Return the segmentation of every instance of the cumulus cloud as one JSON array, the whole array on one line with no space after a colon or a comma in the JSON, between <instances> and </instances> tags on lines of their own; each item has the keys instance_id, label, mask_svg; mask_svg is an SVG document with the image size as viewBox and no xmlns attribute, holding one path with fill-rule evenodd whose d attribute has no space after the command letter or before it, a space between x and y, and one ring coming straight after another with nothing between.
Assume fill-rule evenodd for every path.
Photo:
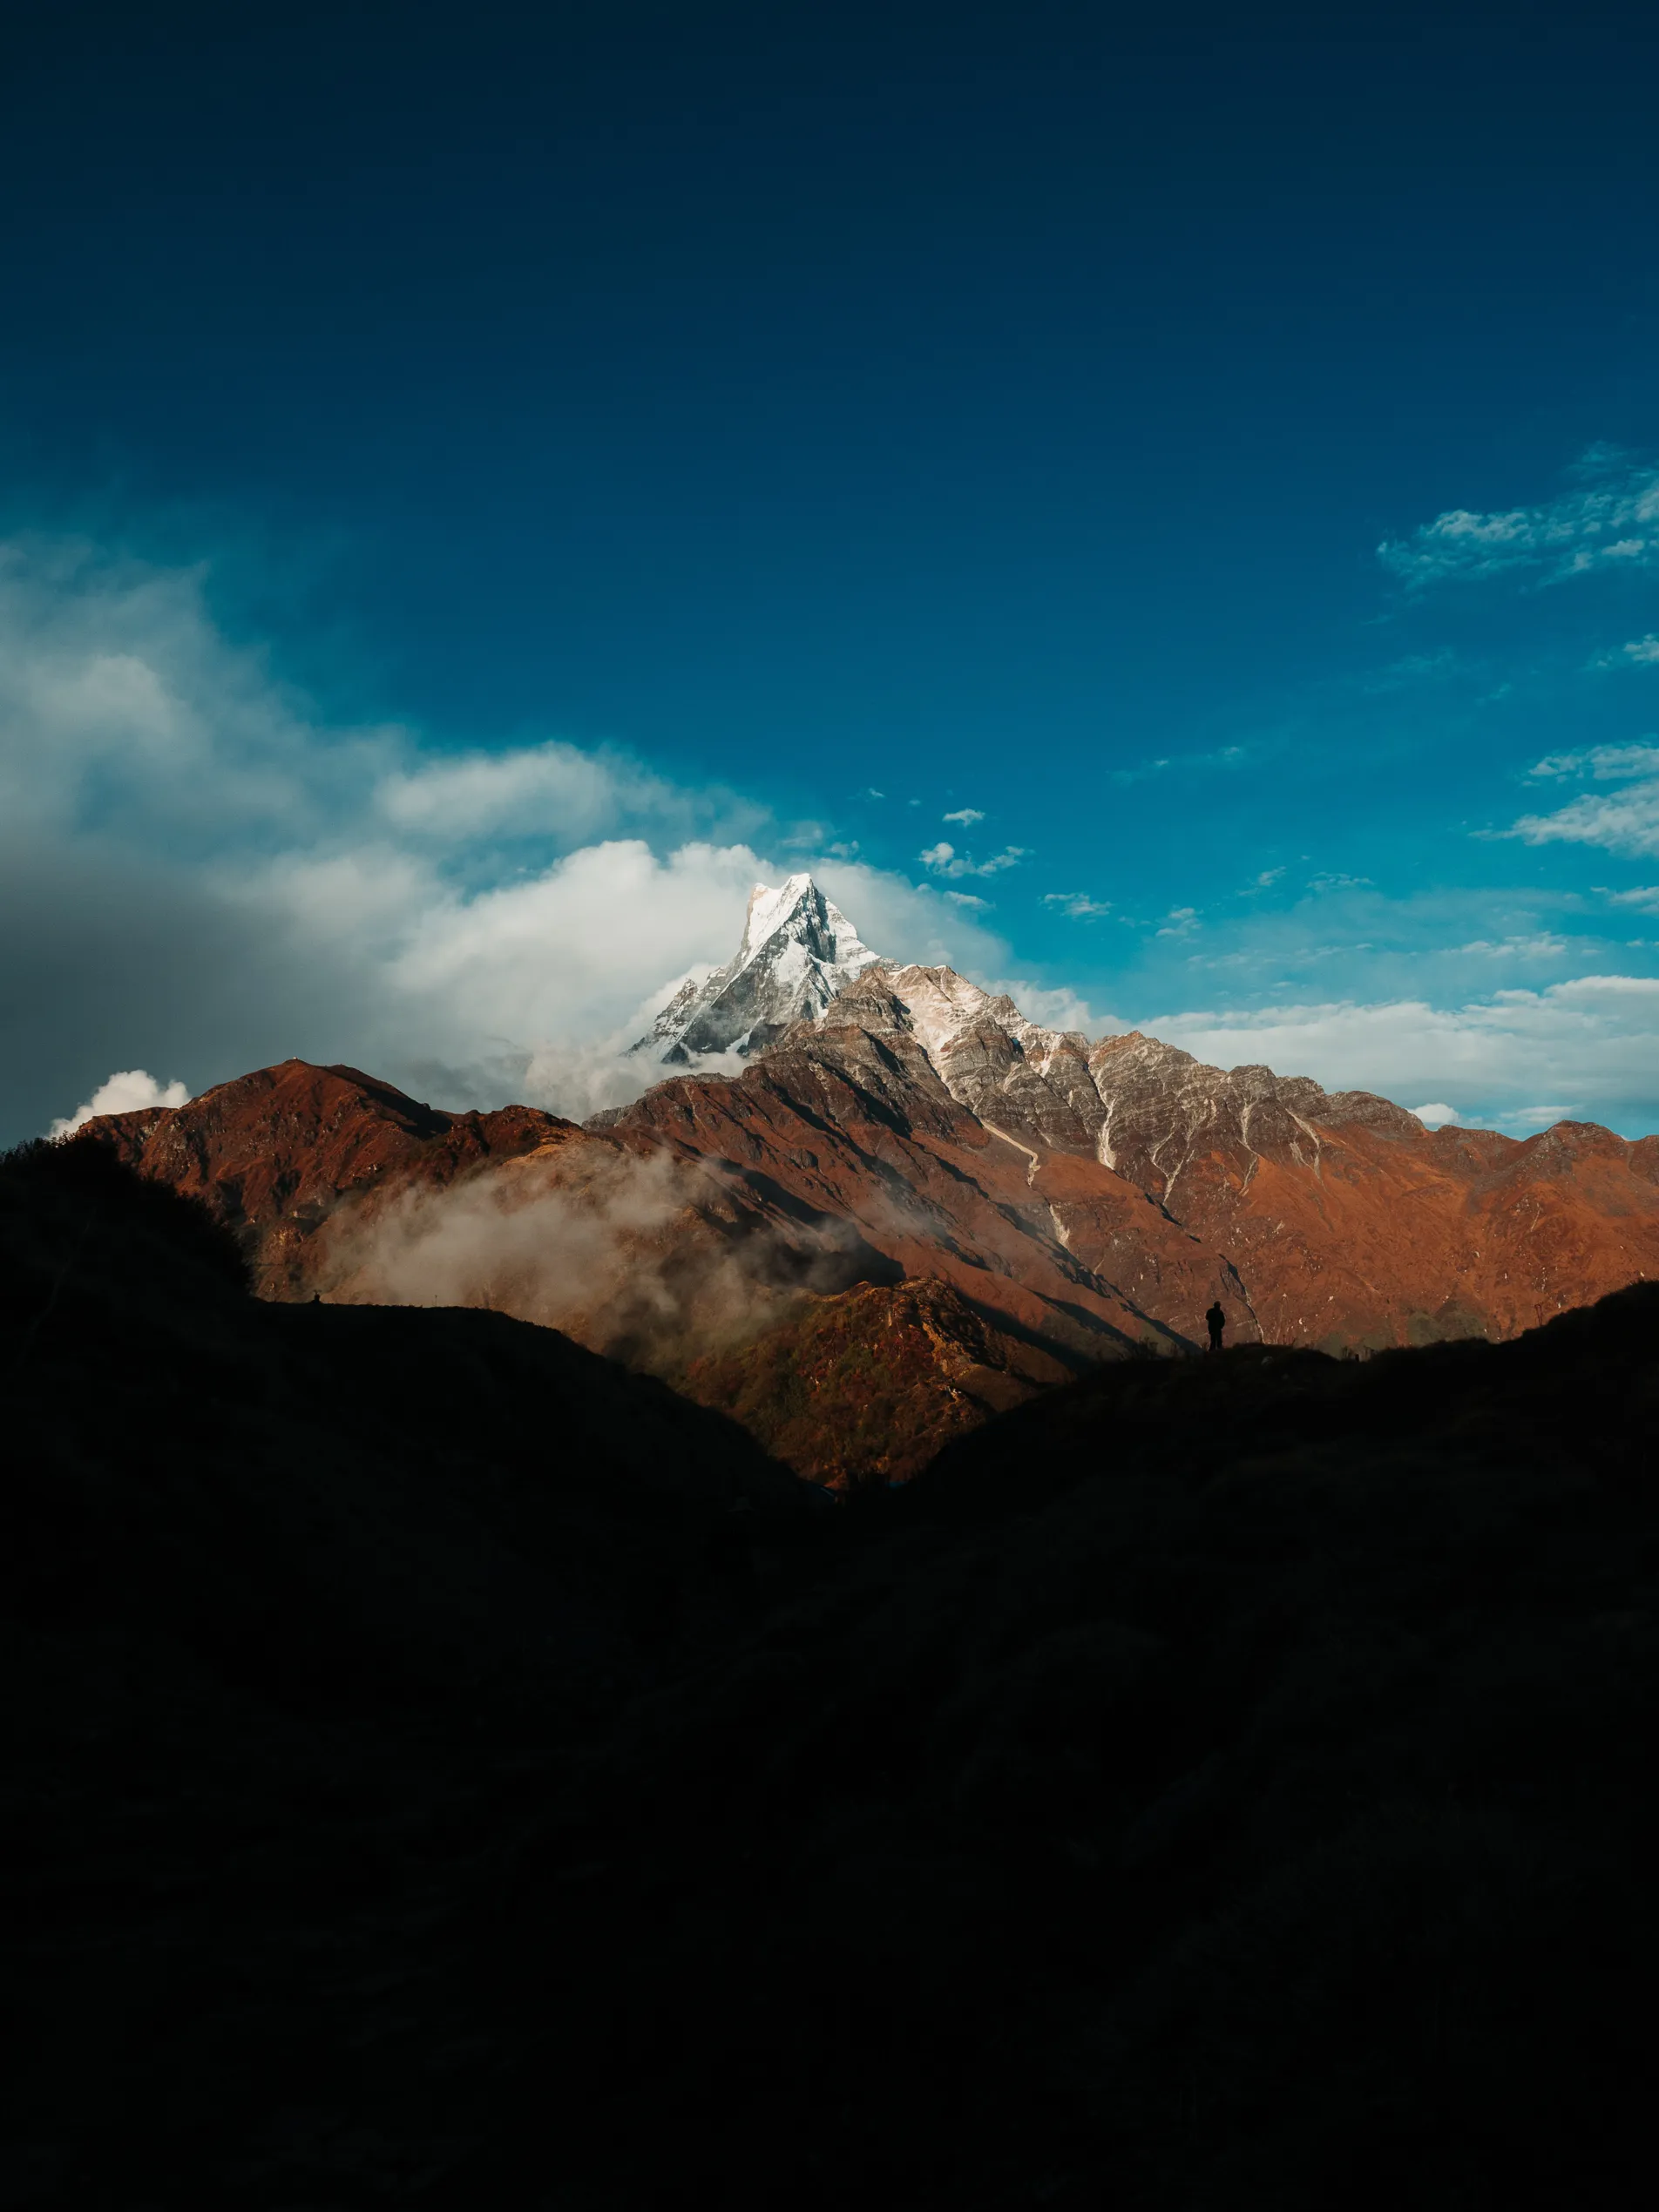
<instances>
[{"instance_id":1,"label":"cumulus cloud","mask_svg":"<svg viewBox=\"0 0 1659 2212\"><path fill-rule=\"evenodd\" d=\"M1416 590L1446 579L1486 578L1507 572L1544 571L1552 578L1648 565L1659 558L1659 470L1633 465L1622 457L1601 454L1588 456L1575 488L1551 502L1502 511L1447 511L1401 540L1386 540L1377 549L1382 563Z\"/></svg>"},{"instance_id":2,"label":"cumulus cloud","mask_svg":"<svg viewBox=\"0 0 1659 2212\"><path fill-rule=\"evenodd\" d=\"M498 749L443 750L402 725L333 722L213 620L205 572L108 558L91 546L17 541L0 546L0 936L9 961L6 1026L0 1058L0 1142L70 1120L109 1070L166 1066L194 1090L289 1055L363 1065L452 1107L519 1099L577 1113L642 1087L651 1071L621 1058L676 977L731 956L751 884L783 878L789 829L740 794L677 784L617 751L587 751L555 738ZM995 972L1005 948L937 888L814 849L803 862L884 953Z\"/></svg>"},{"instance_id":3,"label":"cumulus cloud","mask_svg":"<svg viewBox=\"0 0 1659 2212\"><path fill-rule=\"evenodd\" d=\"M1042 903L1060 910L1072 918L1094 918L1102 917L1111 911L1111 903L1095 900L1085 892L1043 894Z\"/></svg>"},{"instance_id":4,"label":"cumulus cloud","mask_svg":"<svg viewBox=\"0 0 1659 2212\"><path fill-rule=\"evenodd\" d=\"M965 827L971 827L986 819L983 811L971 808L964 808L944 815L942 818L945 822L959 824Z\"/></svg>"},{"instance_id":5,"label":"cumulus cloud","mask_svg":"<svg viewBox=\"0 0 1659 2212\"><path fill-rule=\"evenodd\" d=\"M1177 938L1190 936L1199 926L1196 910L1189 905L1171 910L1155 933L1161 938Z\"/></svg>"},{"instance_id":6,"label":"cumulus cloud","mask_svg":"<svg viewBox=\"0 0 1659 2212\"><path fill-rule=\"evenodd\" d=\"M1458 1109L1443 1103L1429 1103L1408 1110L1427 1126L1432 1129L1456 1123L1459 1118Z\"/></svg>"},{"instance_id":7,"label":"cumulus cloud","mask_svg":"<svg viewBox=\"0 0 1659 2212\"><path fill-rule=\"evenodd\" d=\"M54 1138L68 1137L93 1118L152 1108L168 1109L185 1105L189 1095L182 1079L161 1085L144 1069L132 1069L113 1072L70 1115L52 1121L48 1133Z\"/></svg>"}]
</instances>

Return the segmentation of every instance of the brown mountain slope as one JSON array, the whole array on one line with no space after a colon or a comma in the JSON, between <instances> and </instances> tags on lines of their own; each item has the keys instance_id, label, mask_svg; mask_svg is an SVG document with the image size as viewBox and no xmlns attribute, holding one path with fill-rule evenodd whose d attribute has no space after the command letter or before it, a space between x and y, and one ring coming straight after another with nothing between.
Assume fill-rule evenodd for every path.
<instances>
[{"instance_id":1,"label":"brown mountain slope","mask_svg":"<svg viewBox=\"0 0 1659 2212\"><path fill-rule=\"evenodd\" d=\"M1115 1264L1107 1227L1091 1218L1093 1185L1079 1214L1060 1194L1079 1154L1087 1153L1174 1216L1206 1247L1228 1255L1263 1335L1271 1342L1375 1347L1471 1333L1501 1337L1641 1278L1659 1278L1659 1137L1629 1142L1595 1125L1566 1123L1525 1140L1449 1127L1432 1133L1407 1111L1368 1092L1328 1092L1307 1078L1281 1078L1264 1066L1209 1067L1186 1052L1134 1032L1099 1040L1045 1030L946 969L884 971L949 1089L984 1122L1033 1147L1073 1251L1090 1266Z\"/></svg>"},{"instance_id":2,"label":"brown mountain slope","mask_svg":"<svg viewBox=\"0 0 1659 2212\"><path fill-rule=\"evenodd\" d=\"M362 1201L416 1174L428 1186L444 1187L484 1162L513 1156L582 1135L576 1125L535 1109L511 1106L494 1113L451 1114L429 1106L356 1069L289 1060L217 1086L179 1109L146 1109L94 1120L87 1128L139 1171L207 1202L217 1217L245 1237L260 1295L278 1299L310 1295L316 1268L311 1239L346 1201Z\"/></svg>"},{"instance_id":3,"label":"brown mountain slope","mask_svg":"<svg viewBox=\"0 0 1659 2212\"><path fill-rule=\"evenodd\" d=\"M1204 1309L1219 1296L1232 1340L1372 1348L1473 1334L1500 1337L1659 1271L1659 1138L1629 1143L1592 1125L1564 1124L1529 1140L1424 1126L1388 1100L1247 1065L1225 1072L1136 1032L1098 1040L1045 1029L949 970L877 964L754 1058L741 1077L685 1073L582 1126L529 1108L449 1115L350 1070L289 1062L221 1086L182 1108L115 1117L93 1128L144 1172L204 1196L248 1245L264 1295L363 1303L484 1305L553 1325L743 1416L802 1471L838 1480L898 1471L990 1404L1081 1364L1201 1341ZM926 1279L953 1294L922 1305L894 1287ZM966 1370L998 1377L1000 1397L962 1386ZM891 1392L872 1378L884 1356L904 1377Z\"/></svg>"}]
</instances>

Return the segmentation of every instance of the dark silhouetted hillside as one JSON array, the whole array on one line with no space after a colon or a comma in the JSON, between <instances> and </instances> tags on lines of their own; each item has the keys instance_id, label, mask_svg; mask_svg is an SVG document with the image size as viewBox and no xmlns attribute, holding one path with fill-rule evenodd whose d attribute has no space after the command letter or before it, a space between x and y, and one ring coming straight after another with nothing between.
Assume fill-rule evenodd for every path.
<instances>
[{"instance_id":1,"label":"dark silhouetted hillside","mask_svg":"<svg viewBox=\"0 0 1659 2212\"><path fill-rule=\"evenodd\" d=\"M1648 1753L1659 1707L1659 1288L1638 1287L1506 1344L1456 1343L1351 1363L1246 1346L1213 1359L1121 1361L987 1422L903 1490L804 1500L733 1427L544 1333L482 1313L259 1307L201 1222L111 1180L92 1194L64 1154L25 1156L0 1173L10 1441L7 1629L11 2202L56 2208L653 2208L666 2203L1179 2208L1624 2206L1648 2162L1659 1803Z\"/></svg>"}]
</instances>

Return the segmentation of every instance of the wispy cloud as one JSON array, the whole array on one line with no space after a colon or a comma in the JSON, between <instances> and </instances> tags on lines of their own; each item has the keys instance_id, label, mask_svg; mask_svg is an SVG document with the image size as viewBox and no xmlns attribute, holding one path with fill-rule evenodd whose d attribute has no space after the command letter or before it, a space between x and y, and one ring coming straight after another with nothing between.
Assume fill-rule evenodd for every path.
<instances>
[{"instance_id":1,"label":"wispy cloud","mask_svg":"<svg viewBox=\"0 0 1659 2212\"><path fill-rule=\"evenodd\" d=\"M1011 847L983 862L976 861L971 854L958 854L951 843L942 840L918 856L921 864L933 875L951 878L990 876L1017 865L1026 856L1026 849Z\"/></svg>"},{"instance_id":2,"label":"wispy cloud","mask_svg":"<svg viewBox=\"0 0 1659 2212\"><path fill-rule=\"evenodd\" d=\"M1408 654L1358 680L1359 690L1372 695L1385 695L1449 678L1460 671L1458 657L1449 647L1433 653Z\"/></svg>"},{"instance_id":3,"label":"wispy cloud","mask_svg":"<svg viewBox=\"0 0 1659 2212\"><path fill-rule=\"evenodd\" d=\"M1659 665L1659 634L1649 633L1640 639L1628 641L1620 647L1598 657L1593 664L1597 668L1638 666Z\"/></svg>"},{"instance_id":4,"label":"wispy cloud","mask_svg":"<svg viewBox=\"0 0 1659 2212\"><path fill-rule=\"evenodd\" d=\"M1554 578L1600 570L1645 566L1659 559L1659 470L1633 465L1625 457L1597 453L1588 456L1579 474L1588 481L1553 501L1503 511L1446 511L1401 540L1385 540L1377 549L1382 563L1415 590L1452 578L1480 578L1511 571L1543 570Z\"/></svg>"},{"instance_id":5,"label":"wispy cloud","mask_svg":"<svg viewBox=\"0 0 1659 2212\"><path fill-rule=\"evenodd\" d=\"M1243 767L1249 756L1247 747L1235 743L1202 754L1157 757L1131 767L1109 771L1111 781L1127 787L1171 770L1202 770Z\"/></svg>"},{"instance_id":6,"label":"wispy cloud","mask_svg":"<svg viewBox=\"0 0 1659 2212\"><path fill-rule=\"evenodd\" d=\"M1043 895L1042 904L1057 908L1073 918L1101 917L1112 910L1112 903L1095 900L1087 894L1079 892L1068 894L1053 893Z\"/></svg>"},{"instance_id":7,"label":"wispy cloud","mask_svg":"<svg viewBox=\"0 0 1659 2212\"><path fill-rule=\"evenodd\" d=\"M1306 888L1317 895L1371 886L1371 879L1364 876L1337 872L1325 872L1310 878Z\"/></svg>"},{"instance_id":8,"label":"wispy cloud","mask_svg":"<svg viewBox=\"0 0 1659 2212\"><path fill-rule=\"evenodd\" d=\"M1659 852L1659 744L1646 741L1622 746L1603 746L1549 756L1539 761L1529 773L1534 780L1551 781L1575 779L1596 784L1622 784L1622 790L1589 790L1553 813L1524 815L1504 834L1534 845L1557 842L1576 843L1635 856Z\"/></svg>"},{"instance_id":9,"label":"wispy cloud","mask_svg":"<svg viewBox=\"0 0 1659 2212\"><path fill-rule=\"evenodd\" d=\"M1170 910L1155 933L1160 938L1178 938L1188 937L1200 926L1195 908L1184 906Z\"/></svg>"},{"instance_id":10,"label":"wispy cloud","mask_svg":"<svg viewBox=\"0 0 1659 2212\"><path fill-rule=\"evenodd\" d=\"M1480 939L1472 940L1454 948L1458 954L1498 958L1551 958L1564 955L1568 951L1568 940L1554 933L1541 932L1529 935L1513 935L1496 940Z\"/></svg>"},{"instance_id":11,"label":"wispy cloud","mask_svg":"<svg viewBox=\"0 0 1659 2212\"><path fill-rule=\"evenodd\" d=\"M1622 746L1607 745L1544 756L1527 773L1528 780L1541 781L1588 775L1595 781L1620 781L1659 774L1659 744L1646 740Z\"/></svg>"},{"instance_id":12,"label":"wispy cloud","mask_svg":"<svg viewBox=\"0 0 1659 2212\"><path fill-rule=\"evenodd\" d=\"M942 818L945 822L971 827L984 821L985 817L982 810L965 807L944 815Z\"/></svg>"}]
</instances>

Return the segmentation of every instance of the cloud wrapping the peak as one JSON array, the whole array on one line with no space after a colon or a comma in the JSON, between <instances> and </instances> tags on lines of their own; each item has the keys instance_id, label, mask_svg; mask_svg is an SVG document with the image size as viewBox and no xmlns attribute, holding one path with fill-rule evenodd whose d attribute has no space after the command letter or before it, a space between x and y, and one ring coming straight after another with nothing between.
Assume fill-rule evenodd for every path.
<instances>
[{"instance_id":1,"label":"cloud wrapping the peak","mask_svg":"<svg viewBox=\"0 0 1659 2212\"><path fill-rule=\"evenodd\" d=\"M291 1055L365 1066L446 1106L497 1106L515 1098L575 1113L643 1088L654 1071L620 1058L676 978L731 957L751 885L807 866L880 951L994 971L1006 949L938 890L815 848L783 862L798 832L729 790L680 786L621 754L551 739L493 750L437 751L403 726L332 724L213 619L204 572L106 558L95 546L17 541L0 545L0 930L10 969L6 1032L0 1052L0 1142L98 1113L173 1100L141 1071L163 1065L194 1090Z\"/></svg>"}]
</instances>

